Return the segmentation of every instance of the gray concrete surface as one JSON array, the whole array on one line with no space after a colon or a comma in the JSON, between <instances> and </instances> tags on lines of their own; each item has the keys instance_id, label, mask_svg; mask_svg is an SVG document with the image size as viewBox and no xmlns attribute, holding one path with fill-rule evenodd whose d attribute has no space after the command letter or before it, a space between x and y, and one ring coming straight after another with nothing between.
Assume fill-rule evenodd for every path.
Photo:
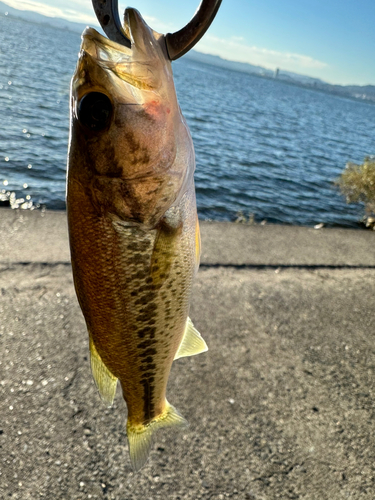
<instances>
[{"instance_id":1,"label":"gray concrete surface","mask_svg":"<svg viewBox=\"0 0 375 500\"><path fill-rule=\"evenodd\" d=\"M202 223L203 263L194 288L191 316L210 347L208 353L175 361L169 385L169 399L190 422L190 427L182 432L161 431L157 436L147 466L135 475L129 465L125 428L126 409L119 393L112 409L101 405L90 374L85 326L73 289L64 213L21 212L2 209L0 213L0 499L64 500L103 499L130 500L265 499L375 499L375 378L374 319L373 304L375 269L374 233L366 231Z\"/></svg>"}]
</instances>

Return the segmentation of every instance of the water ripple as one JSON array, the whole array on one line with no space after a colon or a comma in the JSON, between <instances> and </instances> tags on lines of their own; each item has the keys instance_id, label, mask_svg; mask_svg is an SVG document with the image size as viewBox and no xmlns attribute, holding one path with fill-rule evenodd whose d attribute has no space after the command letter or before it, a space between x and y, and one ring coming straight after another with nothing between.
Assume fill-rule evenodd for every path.
<instances>
[{"instance_id":1,"label":"water ripple","mask_svg":"<svg viewBox=\"0 0 375 500\"><path fill-rule=\"evenodd\" d=\"M365 155L375 154L374 131L374 106L275 82L202 64L184 58L174 63L175 82L181 106L193 135L197 161L196 181L198 210L201 217L219 220L234 220L237 213L254 214L256 219L277 223L312 225L322 221L329 225L356 226L362 212L359 205L348 206L334 187L333 181L341 172L347 161L362 162ZM0 198L12 194L14 205L24 198L24 209L32 199L34 206L43 204L52 209L63 209L65 205L65 175L69 120L69 83L75 67L81 37L77 34L0 16L0 105L3 112L0 130Z\"/></svg>"}]
</instances>

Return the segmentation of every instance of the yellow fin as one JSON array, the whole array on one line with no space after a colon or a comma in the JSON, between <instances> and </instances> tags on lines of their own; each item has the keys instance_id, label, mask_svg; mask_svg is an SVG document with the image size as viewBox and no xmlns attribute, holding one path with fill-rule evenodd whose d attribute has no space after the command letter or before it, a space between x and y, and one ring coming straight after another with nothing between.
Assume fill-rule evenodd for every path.
<instances>
[{"instance_id":1,"label":"yellow fin","mask_svg":"<svg viewBox=\"0 0 375 500\"><path fill-rule=\"evenodd\" d=\"M90 350L91 368L95 383L102 399L104 403L111 407L115 396L117 383L117 379L108 369L101 359L99 354L96 349L93 341L90 335Z\"/></svg>"},{"instance_id":2,"label":"yellow fin","mask_svg":"<svg viewBox=\"0 0 375 500\"><path fill-rule=\"evenodd\" d=\"M149 424L133 426L128 421L127 428L127 434L129 445L129 451L131 463L134 471L139 471L147 461L152 443L152 436L156 430L165 427L186 427L188 423L173 406L166 401L166 407L163 413L154 419Z\"/></svg>"},{"instance_id":3,"label":"yellow fin","mask_svg":"<svg viewBox=\"0 0 375 500\"><path fill-rule=\"evenodd\" d=\"M195 328L190 318L188 318L187 321L183 338L174 359L176 359L183 357L195 355L204 352L208 350L207 344Z\"/></svg>"}]
</instances>

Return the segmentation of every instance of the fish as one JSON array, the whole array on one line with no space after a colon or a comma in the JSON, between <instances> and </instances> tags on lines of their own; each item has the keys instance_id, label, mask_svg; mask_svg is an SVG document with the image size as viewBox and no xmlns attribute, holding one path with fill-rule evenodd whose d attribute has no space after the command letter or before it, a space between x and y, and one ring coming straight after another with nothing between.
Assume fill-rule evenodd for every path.
<instances>
[{"instance_id":1,"label":"fish","mask_svg":"<svg viewBox=\"0 0 375 500\"><path fill-rule=\"evenodd\" d=\"M71 84L71 106L67 177L67 211L72 268L75 290L87 326L92 374L104 404L112 405L119 381L128 410L126 427L131 465L136 472L146 463L150 451L154 432L161 427L183 427L188 423L166 399L166 387L174 359L206 352L207 345L189 318L189 306L193 281L199 266L201 244L194 185L195 155L191 135L178 103L171 64L162 41L162 36L149 27L136 9L125 10L123 30L131 42L131 49L108 39L92 28L85 28L75 72Z\"/></svg>"}]
</instances>

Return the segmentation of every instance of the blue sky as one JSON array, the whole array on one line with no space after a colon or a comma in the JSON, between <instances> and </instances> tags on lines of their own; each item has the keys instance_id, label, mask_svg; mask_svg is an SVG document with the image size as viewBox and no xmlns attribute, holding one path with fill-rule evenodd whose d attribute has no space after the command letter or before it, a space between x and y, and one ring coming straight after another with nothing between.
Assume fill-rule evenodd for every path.
<instances>
[{"instance_id":1,"label":"blue sky","mask_svg":"<svg viewBox=\"0 0 375 500\"><path fill-rule=\"evenodd\" d=\"M375 84L375 0L261 0L257 2L250 0L223 0L220 10L211 28L195 48L199 51L217 55L227 59L251 63L273 69L278 68L319 78L331 83L346 84ZM164 32L177 30L191 18L200 0L187 0L177 2L173 0L134 0L130 5L137 8L154 30ZM95 23L91 0L2 0L13 7L36 11L46 15L55 16L90 24ZM120 0L119 9L121 13L128 4Z\"/></svg>"}]
</instances>

